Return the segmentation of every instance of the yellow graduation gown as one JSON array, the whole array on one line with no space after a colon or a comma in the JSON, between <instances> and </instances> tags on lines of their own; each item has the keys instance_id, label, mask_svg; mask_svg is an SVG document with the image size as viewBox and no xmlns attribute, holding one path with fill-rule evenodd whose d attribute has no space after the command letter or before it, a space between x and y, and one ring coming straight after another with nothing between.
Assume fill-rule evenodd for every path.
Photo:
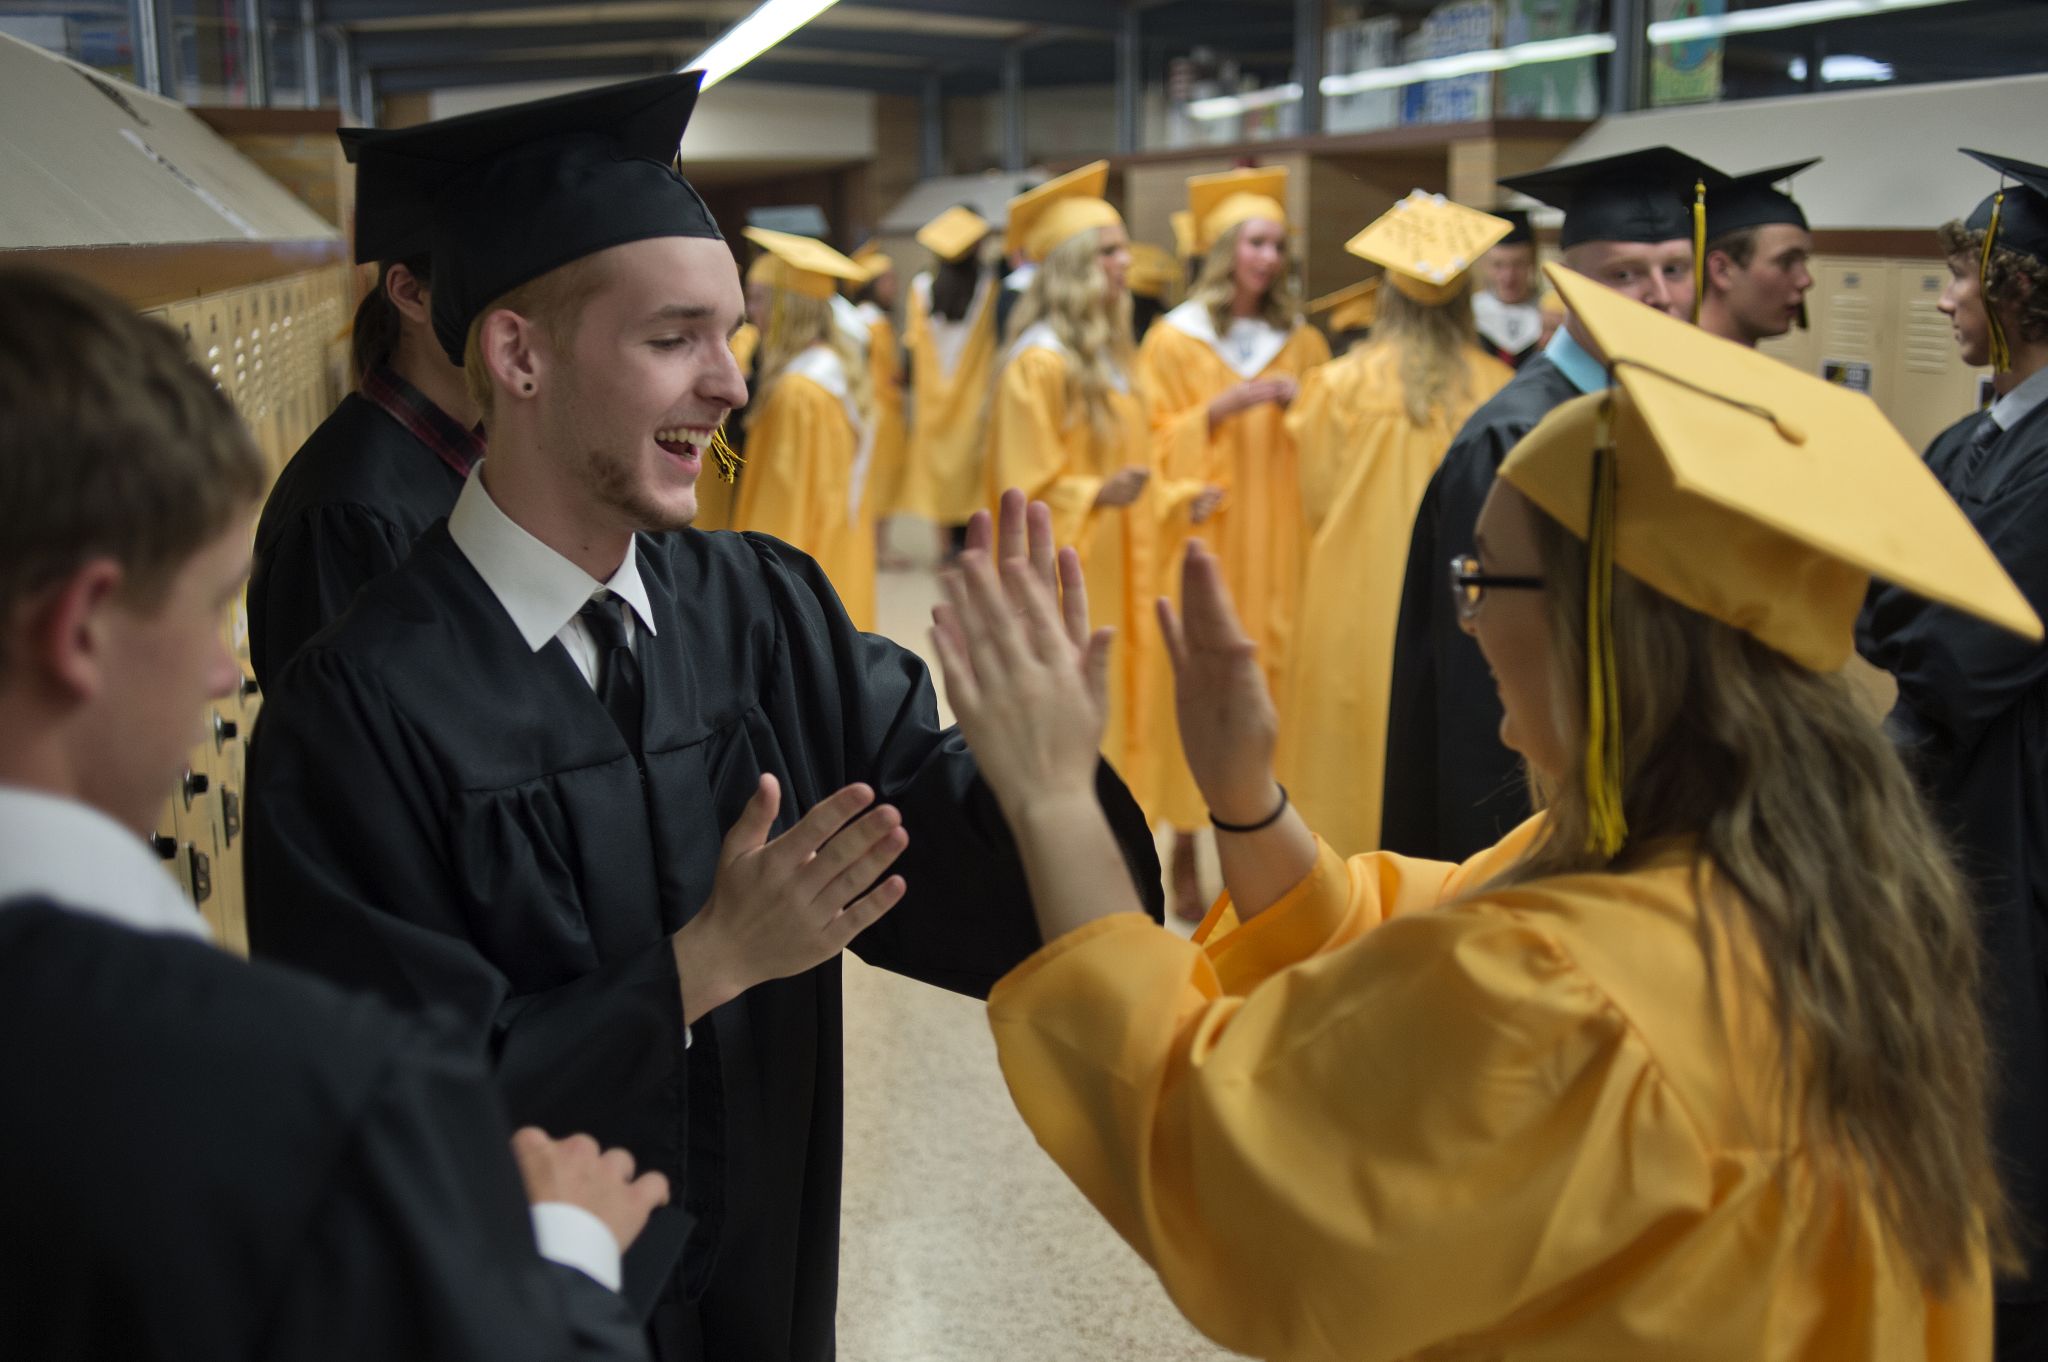
<instances>
[{"instance_id":1,"label":"yellow graduation gown","mask_svg":"<svg viewBox=\"0 0 2048 1362\"><path fill-rule=\"evenodd\" d=\"M1219 340L1206 307L1189 301L1169 311L1149 329L1140 347L1139 374L1150 408L1164 484L1166 531L1161 544L1161 593L1176 597L1182 548L1191 528L1217 555L1247 633L1257 645L1269 685L1277 698L1285 694L1289 645L1294 630L1307 535L1304 523L1295 448L1283 421L1285 409L1271 402L1246 410L1209 429L1207 405L1225 391L1247 380L1287 376L1298 379L1331 356L1321 332L1302 322L1286 333L1253 320L1240 320ZM1167 726L1153 747L1165 765L1155 781L1163 804L1154 813L1187 830L1202 821L1205 809L1184 763L1173 720L1170 668L1163 667L1150 681L1161 695L1153 713ZM1224 504L1204 526L1190 527L1185 504L1207 484L1225 489Z\"/></svg>"},{"instance_id":2,"label":"yellow graduation gown","mask_svg":"<svg viewBox=\"0 0 2048 1362\"><path fill-rule=\"evenodd\" d=\"M1374 854L1347 862L1324 845L1303 884L1245 926L1197 946L1133 913L1101 920L1054 941L997 984L988 1006L1005 1079L1040 1143L1157 1273L1189 1320L1224 1346L1275 1362L1626 1357L1941 1362L1990 1356L1990 1279L1983 1260L1945 1300L1927 1295L1873 1202L1827 1168L1828 1151L1780 1139L1775 1043L1754 958L1721 952L1718 1000L1696 932L1699 903L1689 851L1627 874L1564 877L1491 893L1480 888L1526 845L1528 825L1462 867Z\"/></svg>"},{"instance_id":3,"label":"yellow graduation gown","mask_svg":"<svg viewBox=\"0 0 2048 1362\"><path fill-rule=\"evenodd\" d=\"M997 352L993 280L983 277L965 318L957 323L933 316L930 306L931 275L914 277L907 302L905 341L910 358L911 406L908 454L898 502L905 513L927 517L944 526L961 524L987 505L984 428Z\"/></svg>"},{"instance_id":4,"label":"yellow graduation gown","mask_svg":"<svg viewBox=\"0 0 2048 1362\"><path fill-rule=\"evenodd\" d=\"M748 432L745 467L733 516L734 529L767 533L805 551L820 563L857 628L874 628L876 562L872 522L860 513L856 502L866 435L849 406L844 368L834 350L820 344L800 354L760 399L761 407Z\"/></svg>"},{"instance_id":5,"label":"yellow graduation gown","mask_svg":"<svg viewBox=\"0 0 2048 1362\"><path fill-rule=\"evenodd\" d=\"M719 530L732 528L736 487L724 480L708 458L697 485L698 513L691 524L701 530ZM759 329L750 322L743 323L731 338L729 344L743 374L749 371L760 339Z\"/></svg>"},{"instance_id":6,"label":"yellow graduation gown","mask_svg":"<svg viewBox=\"0 0 2048 1362\"><path fill-rule=\"evenodd\" d=\"M1128 391L1111 393L1109 427L1098 430L1082 411L1070 409L1067 392L1068 356L1047 325L1040 323L1015 340L1000 373L991 414L983 505L993 505L1005 488L1018 487L1052 507L1055 542L1078 548L1086 577L1092 626L1118 630L1111 671L1111 706L1102 752L1149 810L1140 777L1149 769L1144 744L1155 726L1146 722L1140 681L1147 676L1158 626L1150 619L1156 573L1152 552L1156 513L1150 489L1129 507L1096 511L1092 505L1106 478L1128 465L1146 465L1151 447L1141 398Z\"/></svg>"},{"instance_id":7,"label":"yellow graduation gown","mask_svg":"<svg viewBox=\"0 0 2048 1362\"><path fill-rule=\"evenodd\" d=\"M907 450L902 360L894 328L886 312L873 303L864 303L859 310L870 326L868 361L873 393L874 442L863 500L863 515L873 523L899 513Z\"/></svg>"},{"instance_id":8,"label":"yellow graduation gown","mask_svg":"<svg viewBox=\"0 0 2048 1362\"><path fill-rule=\"evenodd\" d=\"M1310 372L1285 420L1298 452L1309 552L1281 712L1277 769L1304 817L1342 855L1378 849L1392 650L1412 526L1427 482L1466 417L1513 376L1509 367L1475 349L1469 353L1466 396L1454 410L1436 410L1426 426L1411 425L1405 407L1398 349L1370 343Z\"/></svg>"}]
</instances>

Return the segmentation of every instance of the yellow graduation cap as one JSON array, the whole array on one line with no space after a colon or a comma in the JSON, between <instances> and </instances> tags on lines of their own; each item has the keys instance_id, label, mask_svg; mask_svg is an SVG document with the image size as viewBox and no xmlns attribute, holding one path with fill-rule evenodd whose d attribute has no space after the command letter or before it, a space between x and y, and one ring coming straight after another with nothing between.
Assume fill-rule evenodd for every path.
<instances>
[{"instance_id":1,"label":"yellow graduation cap","mask_svg":"<svg viewBox=\"0 0 2048 1362\"><path fill-rule=\"evenodd\" d=\"M864 267L821 241L808 237L750 226L743 229L743 235L766 252L748 269L748 282L761 282L813 300L833 298L841 281L864 282L869 276Z\"/></svg>"},{"instance_id":2,"label":"yellow graduation cap","mask_svg":"<svg viewBox=\"0 0 2048 1362\"><path fill-rule=\"evenodd\" d=\"M1554 263L1546 273L1610 366L1616 387L1561 405L1509 453L1498 474L1589 545L1588 781L1597 839L1610 856L1622 843L1618 699L1615 695L1610 584L1616 564L1673 600L1750 634L1809 669L1836 671L1852 656L1854 625L1873 575L2031 639L2042 638L2042 622L1932 472L1869 399L1643 306Z\"/></svg>"},{"instance_id":3,"label":"yellow graduation cap","mask_svg":"<svg viewBox=\"0 0 2048 1362\"><path fill-rule=\"evenodd\" d=\"M863 277L858 282L863 284L871 282L894 269L894 261L875 241L870 240L855 251L849 259L863 270Z\"/></svg>"},{"instance_id":4,"label":"yellow graduation cap","mask_svg":"<svg viewBox=\"0 0 2048 1362\"><path fill-rule=\"evenodd\" d=\"M950 263L963 259L979 245L993 229L989 223L969 208L956 205L923 226L916 235L916 240L940 259Z\"/></svg>"},{"instance_id":5,"label":"yellow graduation cap","mask_svg":"<svg viewBox=\"0 0 2048 1362\"><path fill-rule=\"evenodd\" d=\"M1306 305L1310 314L1328 313L1328 327L1333 334L1369 328L1377 316L1377 297L1381 280L1370 279L1338 290L1313 300Z\"/></svg>"},{"instance_id":6,"label":"yellow graduation cap","mask_svg":"<svg viewBox=\"0 0 2048 1362\"><path fill-rule=\"evenodd\" d=\"M1023 254L1030 262L1041 262L1058 247L1084 231L1098 227L1123 224L1119 212L1102 197L1107 188L1108 162L1100 159L1042 184L1008 201L1005 252Z\"/></svg>"},{"instance_id":7,"label":"yellow graduation cap","mask_svg":"<svg viewBox=\"0 0 2048 1362\"><path fill-rule=\"evenodd\" d=\"M1175 256L1158 246L1142 242L1135 242L1130 245L1131 261L1127 275L1127 286L1134 295L1164 300L1182 274L1182 266Z\"/></svg>"},{"instance_id":8,"label":"yellow graduation cap","mask_svg":"<svg viewBox=\"0 0 2048 1362\"><path fill-rule=\"evenodd\" d=\"M1187 182L1195 254L1206 253L1223 234L1247 221L1264 218L1284 226L1288 223L1284 205L1288 173L1283 166L1237 170L1192 177Z\"/></svg>"},{"instance_id":9,"label":"yellow graduation cap","mask_svg":"<svg viewBox=\"0 0 2048 1362\"><path fill-rule=\"evenodd\" d=\"M1170 216L1171 226L1175 241L1176 254L1184 261L1195 258L1199 253L1196 247L1195 218L1189 210L1174 210Z\"/></svg>"},{"instance_id":10,"label":"yellow graduation cap","mask_svg":"<svg viewBox=\"0 0 2048 1362\"><path fill-rule=\"evenodd\" d=\"M1347 252L1386 268L1388 280L1396 290L1421 303L1438 306L1454 298L1463 287L1464 276L1483 254L1514 228L1512 222L1416 189L1345 244Z\"/></svg>"}]
</instances>

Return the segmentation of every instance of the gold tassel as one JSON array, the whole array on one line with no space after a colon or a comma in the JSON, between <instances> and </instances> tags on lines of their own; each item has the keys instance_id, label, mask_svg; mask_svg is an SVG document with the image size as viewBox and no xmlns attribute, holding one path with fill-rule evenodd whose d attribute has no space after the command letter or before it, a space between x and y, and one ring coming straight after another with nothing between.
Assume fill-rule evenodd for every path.
<instances>
[{"instance_id":1,"label":"gold tassel","mask_svg":"<svg viewBox=\"0 0 2048 1362\"><path fill-rule=\"evenodd\" d=\"M1698 325L1704 296L1707 220L1705 200L1706 187L1703 178L1696 180L1693 210L1693 274L1694 290L1691 309L1691 322Z\"/></svg>"},{"instance_id":2,"label":"gold tassel","mask_svg":"<svg viewBox=\"0 0 2048 1362\"><path fill-rule=\"evenodd\" d=\"M737 474L744 461L727 440L722 426L713 431L709 449L717 474L723 482L729 485L736 483Z\"/></svg>"},{"instance_id":3,"label":"gold tassel","mask_svg":"<svg viewBox=\"0 0 2048 1362\"><path fill-rule=\"evenodd\" d=\"M1587 606L1587 689L1586 778L1590 849L1609 859L1618 853L1628 837L1623 804L1622 734L1613 617L1613 591L1616 524L1616 457L1608 427L1610 412L1603 406L1601 438L1594 453L1588 539Z\"/></svg>"},{"instance_id":4,"label":"gold tassel","mask_svg":"<svg viewBox=\"0 0 2048 1362\"><path fill-rule=\"evenodd\" d=\"M1990 267L2001 220L2004 191L2003 186L1993 198L1993 208L1980 259L1979 277L1981 302L1985 312L1989 328L1991 366L1995 374L2009 372L2012 366L2010 347L1990 295Z\"/></svg>"}]
</instances>

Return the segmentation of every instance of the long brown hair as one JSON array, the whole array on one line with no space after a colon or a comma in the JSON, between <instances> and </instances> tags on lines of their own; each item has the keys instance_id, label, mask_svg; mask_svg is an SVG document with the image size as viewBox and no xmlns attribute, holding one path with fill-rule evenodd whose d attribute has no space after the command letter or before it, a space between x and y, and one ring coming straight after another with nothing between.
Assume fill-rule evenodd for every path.
<instances>
[{"instance_id":1,"label":"long brown hair","mask_svg":"<svg viewBox=\"0 0 2048 1362\"><path fill-rule=\"evenodd\" d=\"M399 344L403 320L388 294L388 277L394 264L403 264L419 282L422 289L432 287L430 258L423 256L413 260L379 263L375 283L360 300L352 322L350 338L350 385L359 389L364 375L377 366L389 363Z\"/></svg>"},{"instance_id":2,"label":"long brown hair","mask_svg":"<svg viewBox=\"0 0 2048 1362\"><path fill-rule=\"evenodd\" d=\"M1221 336L1229 328L1236 287L1234 277L1236 248L1244 223L1224 231L1206 252L1187 298L1206 307L1217 336ZM1301 300L1294 281L1296 268L1290 240L1282 230L1282 268L1260 301L1260 318L1279 331L1290 332L1301 321Z\"/></svg>"},{"instance_id":3,"label":"long brown hair","mask_svg":"<svg viewBox=\"0 0 2048 1362\"><path fill-rule=\"evenodd\" d=\"M1471 386L1472 357L1478 345L1468 278L1455 297L1441 304L1427 304L1411 298L1389 285L1381 287L1368 344L1396 347L1405 411L1411 424L1419 428L1429 425L1434 411L1467 410Z\"/></svg>"},{"instance_id":4,"label":"long brown hair","mask_svg":"<svg viewBox=\"0 0 2048 1362\"><path fill-rule=\"evenodd\" d=\"M1046 321L1069 356L1067 393L1069 409L1080 408L1099 432L1111 429L1110 395L1116 388L1119 374L1126 385L1136 384L1131 297L1127 289L1110 301L1100 261L1101 228L1081 232L1052 251L1040 265L1010 319L1006 344L1011 344L1036 322Z\"/></svg>"},{"instance_id":5,"label":"long brown hair","mask_svg":"<svg viewBox=\"0 0 2048 1362\"><path fill-rule=\"evenodd\" d=\"M1963 1277L1980 1245L2009 1262L2011 1243L1988 1135L1988 1048L1977 1004L1979 955L1971 901L1933 822L1893 746L1857 703L1844 677L1810 671L1745 633L1680 605L1616 569L1614 597L1628 842L1611 862L1591 850L1584 772L1571 768L1537 793L1550 813L1544 835L1503 883L1627 868L1662 848L1689 843L1698 850L1702 893L1701 944L1712 970L1719 934L1747 934L1769 981L1787 1136L1844 1151L1929 1289L1939 1292ZM1585 544L1531 505L1544 580L1578 587L1548 592L1556 729L1579 751L1585 689Z\"/></svg>"}]
</instances>

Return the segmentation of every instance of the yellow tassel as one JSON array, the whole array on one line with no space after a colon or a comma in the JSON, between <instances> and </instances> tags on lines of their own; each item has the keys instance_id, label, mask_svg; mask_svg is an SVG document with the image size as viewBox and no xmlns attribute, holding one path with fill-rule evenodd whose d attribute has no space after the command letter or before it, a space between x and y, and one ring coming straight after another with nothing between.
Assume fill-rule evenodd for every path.
<instances>
[{"instance_id":1,"label":"yellow tassel","mask_svg":"<svg viewBox=\"0 0 2048 1362\"><path fill-rule=\"evenodd\" d=\"M736 482L737 474L744 461L726 439L723 428L719 427L713 433L709 449L717 474L724 483L730 485Z\"/></svg>"},{"instance_id":2,"label":"yellow tassel","mask_svg":"<svg viewBox=\"0 0 2048 1362\"><path fill-rule=\"evenodd\" d=\"M1589 822L1589 849L1611 859L1626 841L1627 831L1623 805L1622 736L1613 619L1613 594L1616 498L1616 458L1604 426L1599 448L1594 453L1588 539L1587 608L1587 684L1588 698L1585 771Z\"/></svg>"},{"instance_id":3,"label":"yellow tassel","mask_svg":"<svg viewBox=\"0 0 2048 1362\"><path fill-rule=\"evenodd\" d=\"M1981 302L1985 312L1989 328L1991 366L1995 374L2009 372L2012 366L2010 347L1990 295L1990 267L2001 220L2004 190L2001 186L1993 201L1993 208L1980 259L1979 277Z\"/></svg>"},{"instance_id":4,"label":"yellow tassel","mask_svg":"<svg viewBox=\"0 0 2048 1362\"><path fill-rule=\"evenodd\" d=\"M1705 199L1706 189L1703 178L1696 180L1693 210L1693 277L1694 289L1691 310L1691 322L1698 324L1704 296L1707 223Z\"/></svg>"}]
</instances>

